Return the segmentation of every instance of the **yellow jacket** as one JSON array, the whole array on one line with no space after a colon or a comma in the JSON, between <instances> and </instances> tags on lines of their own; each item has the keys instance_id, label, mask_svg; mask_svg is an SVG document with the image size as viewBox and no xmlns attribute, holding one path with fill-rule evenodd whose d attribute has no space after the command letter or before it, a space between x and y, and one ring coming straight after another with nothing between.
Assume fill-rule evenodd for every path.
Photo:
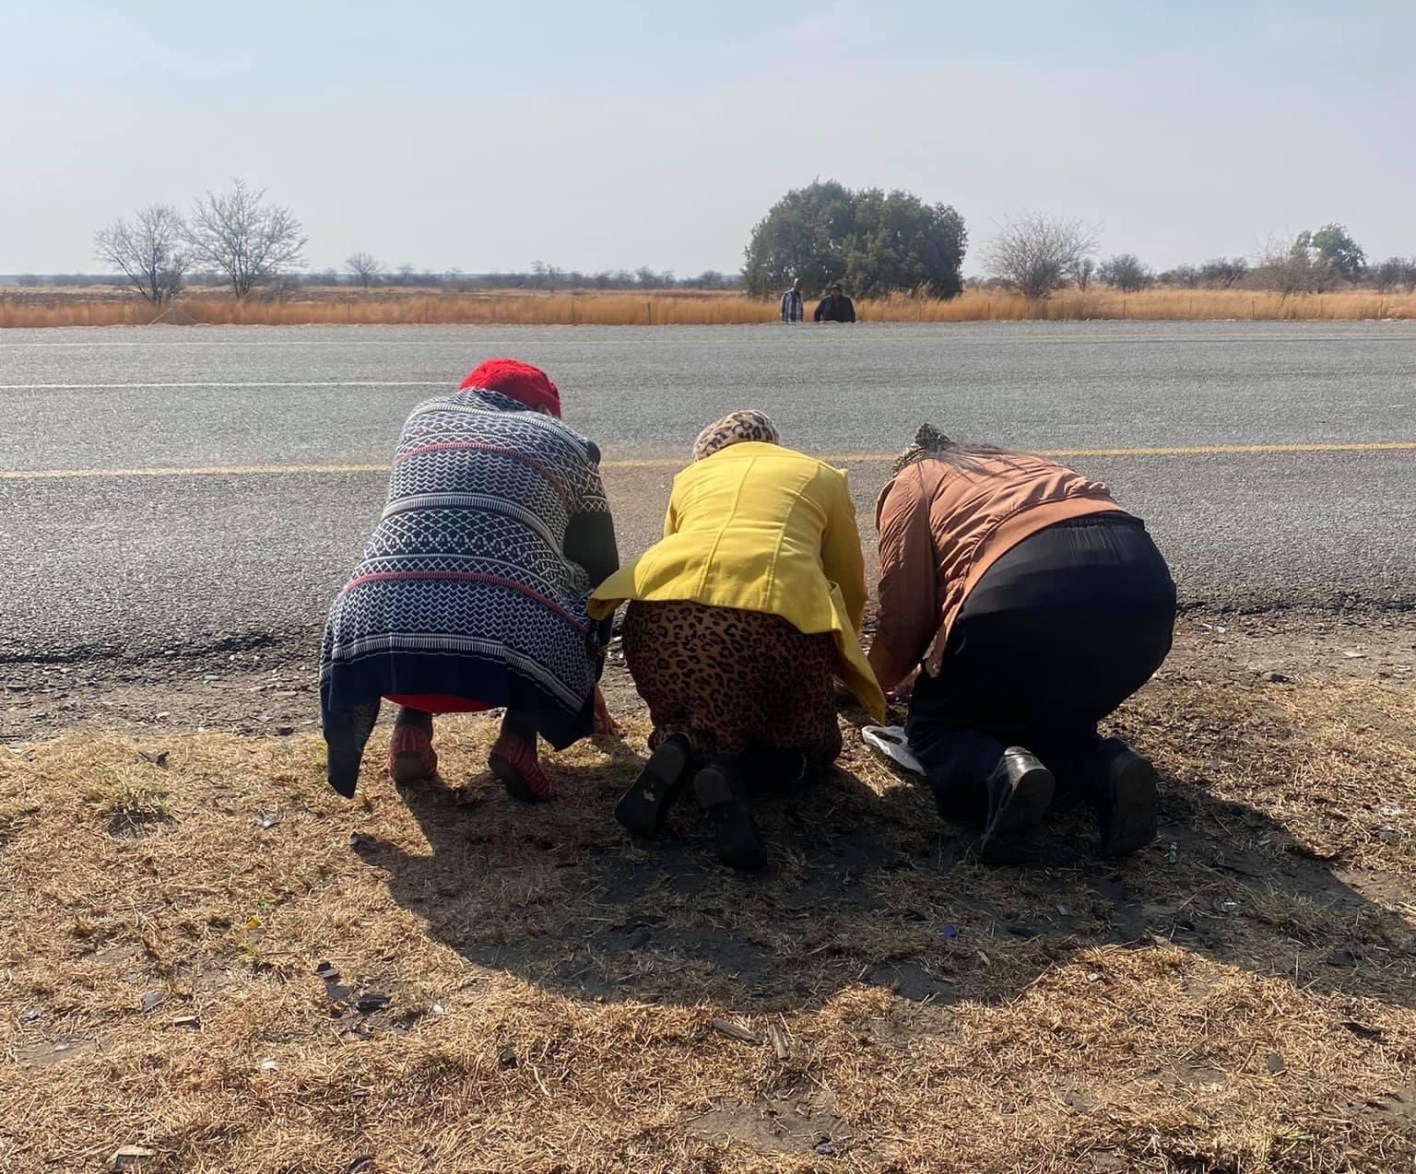
<instances>
[{"instance_id":1,"label":"yellow jacket","mask_svg":"<svg viewBox=\"0 0 1416 1174\"><path fill-rule=\"evenodd\" d=\"M675 479L662 539L631 565L612 574L595 590L588 609L592 618L605 618L624 600L681 600L779 615L806 634L832 632L837 645L843 681L876 720L883 720L886 702L857 639L867 600L863 559L846 474L801 453L769 443L741 441L681 470Z\"/></svg>"}]
</instances>

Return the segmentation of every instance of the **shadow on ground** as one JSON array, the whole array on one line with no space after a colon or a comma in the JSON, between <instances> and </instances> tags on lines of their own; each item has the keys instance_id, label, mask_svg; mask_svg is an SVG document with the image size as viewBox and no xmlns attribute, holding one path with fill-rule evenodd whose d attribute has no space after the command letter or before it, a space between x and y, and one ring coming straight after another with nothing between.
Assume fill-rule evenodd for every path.
<instances>
[{"instance_id":1,"label":"shadow on ground","mask_svg":"<svg viewBox=\"0 0 1416 1174\"><path fill-rule=\"evenodd\" d=\"M1139 950L1172 943L1254 972L1285 977L1306 988L1416 1006L1416 940L1411 923L1361 894L1269 815L1178 780L1162 766L1161 830L1155 845L1122 862L1107 862L1092 855L1093 833L1085 810L1056 811L1042 830L1034 864L989 870L971 861L974 830L941 821L924 787L888 773L865 749L852 746L834 774L801 794L762 797L758 820L775 856L770 875L746 879L717 865L707 824L689 796L675 809L669 833L653 844L633 845L612 820L613 801L641 762L626 743L602 743L600 763L558 768L564 798L544 809L517 809L485 778L456 789L430 783L402 794L428 844L427 853L412 853L382 840L360 836L355 847L366 863L387 872L391 896L422 919L433 936L480 966L505 970L543 988L579 998L692 1004L711 999L743 1013L816 1006L856 982L884 986L917 1003L1012 999L1047 968L1093 946L1121 944Z\"/></svg>"}]
</instances>

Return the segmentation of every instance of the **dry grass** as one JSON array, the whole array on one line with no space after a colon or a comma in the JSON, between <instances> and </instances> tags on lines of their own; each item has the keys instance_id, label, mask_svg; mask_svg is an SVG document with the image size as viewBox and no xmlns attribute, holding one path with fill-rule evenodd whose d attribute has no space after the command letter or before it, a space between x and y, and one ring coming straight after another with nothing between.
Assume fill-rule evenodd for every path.
<instances>
[{"instance_id":1,"label":"dry grass","mask_svg":"<svg viewBox=\"0 0 1416 1174\"><path fill-rule=\"evenodd\" d=\"M140 300L109 289L98 291L29 292L0 295L0 327L143 325L151 323L292 325L333 324L704 325L771 323L777 321L777 303L710 291L540 293L529 291L498 291L464 294L409 290L352 293L347 290L308 290L284 299L236 301L227 296L193 293L163 312ZM971 291L949 302L903 296L856 303L863 321L949 322L1048 320L1416 320L1416 295L1384 295L1363 291L1285 297L1264 292L1155 289L1128 296L1108 290L1066 291L1039 303L999 291Z\"/></svg>"},{"instance_id":2,"label":"dry grass","mask_svg":"<svg viewBox=\"0 0 1416 1174\"><path fill-rule=\"evenodd\" d=\"M502 291L463 294L421 291L355 293L345 290L315 290L279 300L255 298L239 302L227 296L188 296L163 312L136 298L70 293L0 297L0 327L170 324L230 325L397 324L556 325L633 325L752 324L773 319L762 303L736 295L694 291L662 292L644 295L615 292L553 293Z\"/></svg>"},{"instance_id":3,"label":"dry grass","mask_svg":"<svg viewBox=\"0 0 1416 1174\"><path fill-rule=\"evenodd\" d=\"M1261 291L1187 290L1160 288L1127 295L1108 289L1066 290L1040 302L999 291L970 291L948 303L897 296L883 301L864 303L863 315L869 320L943 322L1055 320L1274 320L1279 321L1416 319L1416 295L1381 295L1364 291L1286 297Z\"/></svg>"},{"instance_id":4,"label":"dry grass","mask_svg":"<svg viewBox=\"0 0 1416 1174\"><path fill-rule=\"evenodd\" d=\"M967 835L937 821L924 797L859 749L799 808L763 804L777 869L766 881L735 878L713 866L702 822L689 810L675 817L682 834L646 850L623 840L609 812L636 759L621 745L583 746L553 760L564 797L542 810L517 808L480 770L492 725L485 719L445 719L438 734L446 776L457 785L395 792L370 761L357 802L341 802L321 783L316 739L177 735L157 742L73 736L0 755L0 1055L0 1169L94 1170L123 1143L154 1149L148 1169L261 1171L1240 1171L1393 1170L1416 1160L1416 968L1410 915L1416 892L1410 813L1416 810L1416 693L1369 686L1205 686L1164 678L1123 711L1119 725L1154 754L1166 777L1161 841L1120 868L1090 859L1080 818L1059 816L1033 869L983 871L966 858ZM715 1018L752 1032L745 1042L712 1027ZM371 992L390 996L388 1008L355 1008ZM313 972L326 959L341 973L328 984ZM114 829L113 816L163 814Z\"/></svg>"}]
</instances>

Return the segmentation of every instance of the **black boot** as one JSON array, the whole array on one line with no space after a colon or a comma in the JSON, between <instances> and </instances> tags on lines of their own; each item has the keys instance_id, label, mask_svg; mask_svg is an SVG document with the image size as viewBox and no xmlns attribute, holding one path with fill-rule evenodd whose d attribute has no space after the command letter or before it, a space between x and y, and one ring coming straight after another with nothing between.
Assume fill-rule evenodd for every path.
<instances>
[{"instance_id":1,"label":"black boot","mask_svg":"<svg viewBox=\"0 0 1416 1174\"><path fill-rule=\"evenodd\" d=\"M1103 741L1098 749L1093 771L1093 802L1099 830L1099 852L1105 856L1118 856L1133 853L1153 841L1157 831L1157 775L1151 762L1118 738L1110 738Z\"/></svg>"},{"instance_id":2,"label":"black boot","mask_svg":"<svg viewBox=\"0 0 1416 1174\"><path fill-rule=\"evenodd\" d=\"M985 782L988 799L987 823L979 845L979 857L986 864L1002 864L1016 862L1022 854L1023 842L1039 822L1051 803L1055 786L1053 775L1031 751L1012 745L1006 749Z\"/></svg>"},{"instance_id":3,"label":"black boot","mask_svg":"<svg viewBox=\"0 0 1416 1174\"><path fill-rule=\"evenodd\" d=\"M767 866L768 858L752 817L745 784L737 768L725 759L716 759L697 772L693 779L696 798L713 819L715 830L715 846L719 859L733 868L745 871L760 871Z\"/></svg>"},{"instance_id":4,"label":"black boot","mask_svg":"<svg viewBox=\"0 0 1416 1174\"><path fill-rule=\"evenodd\" d=\"M679 796L688 777L691 760L691 746L687 735L679 733L668 737L654 750L640 774L616 805L615 818L632 834L644 837L652 836L661 830L670 809Z\"/></svg>"}]
</instances>

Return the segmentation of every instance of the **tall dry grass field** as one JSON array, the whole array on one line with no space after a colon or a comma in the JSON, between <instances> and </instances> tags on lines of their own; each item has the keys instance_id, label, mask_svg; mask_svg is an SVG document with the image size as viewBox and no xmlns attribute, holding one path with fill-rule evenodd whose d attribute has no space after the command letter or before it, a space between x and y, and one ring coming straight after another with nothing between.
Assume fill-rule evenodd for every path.
<instances>
[{"instance_id":1,"label":"tall dry grass field","mask_svg":"<svg viewBox=\"0 0 1416 1174\"><path fill-rule=\"evenodd\" d=\"M713 325L773 323L778 319L775 300L755 300L740 294L690 290L647 293L587 291L568 292L506 291L462 293L422 290L376 290L368 292L315 288L288 297L236 299L197 290L164 310L115 290L21 292L0 295L0 327L98 326L164 324L242 325L387 324L622 325ZM949 302L901 295L857 302L858 315L865 322L930 322L1132 320L1416 320L1416 294L1382 294L1366 291L1290 296L1255 291L1181 290L1162 288L1127 295L1110 290L1066 291L1039 302L1003 291L972 290Z\"/></svg>"},{"instance_id":2,"label":"tall dry grass field","mask_svg":"<svg viewBox=\"0 0 1416 1174\"><path fill-rule=\"evenodd\" d=\"M1375 320L1416 318L1416 295L1383 295L1367 291L1347 291L1331 294L1287 296L1262 291L1154 289L1128 295L1107 288L1082 291L1070 289L1038 302L1004 291L972 290L949 302L895 295L887 299L862 303L860 315L868 320L946 322L1002 321L1157 320Z\"/></svg>"}]
</instances>

